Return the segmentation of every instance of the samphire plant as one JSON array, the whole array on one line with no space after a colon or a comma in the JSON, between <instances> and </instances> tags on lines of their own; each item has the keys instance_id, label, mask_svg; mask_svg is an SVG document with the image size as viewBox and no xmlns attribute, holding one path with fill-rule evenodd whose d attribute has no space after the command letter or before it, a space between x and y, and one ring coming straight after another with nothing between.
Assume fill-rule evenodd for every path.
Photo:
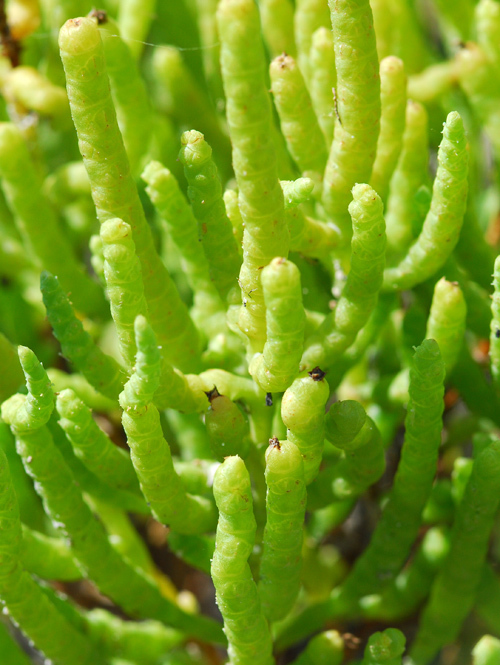
<instances>
[{"instance_id":1,"label":"samphire plant","mask_svg":"<svg viewBox=\"0 0 500 665\"><path fill-rule=\"evenodd\" d=\"M11 0L1 4L0 121L0 402L0 663L6 665L51 662L55 665L222 665L339 665L354 662L364 665L500 664L500 521L500 287L498 162L500 158L500 3L495 1L315 0L105 0L97 10L86 0Z\"/></svg>"}]
</instances>

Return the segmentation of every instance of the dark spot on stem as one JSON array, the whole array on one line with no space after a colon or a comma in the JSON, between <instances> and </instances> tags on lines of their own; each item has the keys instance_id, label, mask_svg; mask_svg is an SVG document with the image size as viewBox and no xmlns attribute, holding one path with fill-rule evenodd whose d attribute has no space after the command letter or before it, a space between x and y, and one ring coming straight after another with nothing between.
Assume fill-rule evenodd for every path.
<instances>
[{"instance_id":1,"label":"dark spot on stem","mask_svg":"<svg viewBox=\"0 0 500 665\"><path fill-rule=\"evenodd\" d=\"M307 374L313 379L313 380L317 382L321 381L325 377L326 373L317 366Z\"/></svg>"},{"instance_id":2,"label":"dark spot on stem","mask_svg":"<svg viewBox=\"0 0 500 665\"><path fill-rule=\"evenodd\" d=\"M210 403L216 398L221 396L221 395L218 391L215 385L214 385L213 389L205 393Z\"/></svg>"},{"instance_id":3,"label":"dark spot on stem","mask_svg":"<svg viewBox=\"0 0 500 665\"><path fill-rule=\"evenodd\" d=\"M266 396L265 400L266 406L272 406L273 404L273 400L272 395L270 392L266 394Z\"/></svg>"},{"instance_id":4,"label":"dark spot on stem","mask_svg":"<svg viewBox=\"0 0 500 665\"><path fill-rule=\"evenodd\" d=\"M107 12L104 10L93 9L88 15L90 18L94 18L97 20L97 24L100 25L104 24L108 22L108 19Z\"/></svg>"},{"instance_id":5,"label":"dark spot on stem","mask_svg":"<svg viewBox=\"0 0 500 665\"><path fill-rule=\"evenodd\" d=\"M269 440L269 445L274 448L276 448L279 450L281 450L281 446L279 441L277 437L275 436L270 439Z\"/></svg>"}]
</instances>

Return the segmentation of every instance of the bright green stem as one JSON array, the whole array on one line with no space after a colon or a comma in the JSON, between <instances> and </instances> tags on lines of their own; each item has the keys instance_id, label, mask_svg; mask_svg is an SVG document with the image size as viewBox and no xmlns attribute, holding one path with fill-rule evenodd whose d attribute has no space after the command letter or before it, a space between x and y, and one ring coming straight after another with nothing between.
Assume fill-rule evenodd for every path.
<instances>
[{"instance_id":1,"label":"bright green stem","mask_svg":"<svg viewBox=\"0 0 500 665\"><path fill-rule=\"evenodd\" d=\"M0 545L0 597L12 618L43 653L57 665L72 663L76 665L104 665L104 662L93 649L86 637L72 626L57 610L21 565L22 531L15 491L11 481L8 464L4 454L0 449L0 486L2 490L0 497L0 517L2 524L2 537ZM6 655L2 649L2 658Z\"/></svg>"},{"instance_id":2,"label":"bright green stem","mask_svg":"<svg viewBox=\"0 0 500 665\"><path fill-rule=\"evenodd\" d=\"M432 303L427 323L426 338L435 339L439 346L447 374L451 372L456 362L461 349L465 334L467 306L462 292L459 285L455 282L450 282L442 278L435 285Z\"/></svg>"},{"instance_id":3,"label":"bright green stem","mask_svg":"<svg viewBox=\"0 0 500 665\"><path fill-rule=\"evenodd\" d=\"M287 428L287 439L299 448L304 462L304 474L306 485L310 484L317 475L321 463L324 443L324 430L325 406L329 396L329 388L322 371L317 368L311 372L299 376L283 395L281 406L281 415L283 422Z\"/></svg>"},{"instance_id":4,"label":"bright green stem","mask_svg":"<svg viewBox=\"0 0 500 665\"><path fill-rule=\"evenodd\" d=\"M290 153L302 174L314 173L322 175L327 161L327 147L312 105L311 99L297 63L290 55L283 53L272 61L270 67L271 89L280 119L281 131L284 136Z\"/></svg>"},{"instance_id":5,"label":"bright green stem","mask_svg":"<svg viewBox=\"0 0 500 665\"><path fill-rule=\"evenodd\" d=\"M398 266L386 270L384 276L384 286L385 290L408 289L426 280L444 264L457 243L465 211L467 192L468 157L465 133L461 117L457 112L452 112L448 116L443 129L443 136L438 153L438 167L433 187L431 206L426 218L420 235Z\"/></svg>"},{"instance_id":6,"label":"bright green stem","mask_svg":"<svg viewBox=\"0 0 500 665\"><path fill-rule=\"evenodd\" d=\"M71 389L61 390L57 396L56 407L60 417L59 424L66 434L74 449L76 456L101 480L116 488L137 492L139 488L136 475L127 453L113 444L106 434L101 430L95 421L90 410L75 394Z\"/></svg>"},{"instance_id":7,"label":"bright green stem","mask_svg":"<svg viewBox=\"0 0 500 665\"><path fill-rule=\"evenodd\" d=\"M19 231L23 235L29 251L35 255L42 268L49 270L58 276L64 288L72 293L72 298L76 308L83 312L94 314L103 314L106 308L100 288L84 273L75 256L69 240L65 235L54 212L43 195L35 168L20 130L15 125L8 123L0 123L0 175L7 200L15 215Z\"/></svg>"},{"instance_id":8,"label":"bright green stem","mask_svg":"<svg viewBox=\"0 0 500 665\"><path fill-rule=\"evenodd\" d=\"M297 0L294 18L295 35L295 39L297 47L297 56L298 62L306 83L311 80L313 65L309 59L314 32L321 27L331 30L331 24L328 8L324 0Z\"/></svg>"},{"instance_id":9,"label":"bright green stem","mask_svg":"<svg viewBox=\"0 0 500 665\"><path fill-rule=\"evenodd\" d=\"M48 580L73 581L81 579L84 575L79 568L67 543L61 538L50 537L40 532L32 530L23 525L22 565L26 570L40 578Z\"/></svg>"},{"instance_id":10,"label":"bright green stem","mask_svg":"<svg viewBox=\"0 0 500 665\"><path fill-rule=\"evenodd\" d=\"M376 592L395 577L405 562L419 529L422 511L429 496L436 471L438 451L441 442L444 366L437 343L433 340L426 340L416 350L410 372L410 398L405 425L405 437L400 461L388 501L368 546L355 563L353 569L340 590L339 599L351 603L362 596Z\"/></svg>"},{"instance_id":11,"label":"bright green stem","mask_svg":"<svg viewBox=\"0 0 500 665\"><path fill-rule=\"evenodd\" d=\"M119 218L106 220L101 226L100 233L103 244L104 272L106 283L106 289L110 303L111 313L115 324L120 352L129 372L133 369L136 350L133 325L137 315L146 315L147 310L140 264L135 251L135 246L130 225Z\"/></svg>"},{"instance_id":12,"label":"bright green stem","mask_svg":"<svg viewBox=\"0 0 500 665\"><path fill-rule=\"evenodd\" d=\"M310 77L308 85L313 107L320 126L329 148L333 139L335 122L334 99L334 90L336 82L335 56L331 31L323 26L314 31L309 57L310 65Z\"/></svg>"},{"instance_id":13,"label":"bright green stem","mask_svg":"<svg viewBox=\"0 0 500 665\"><path fill-rule=\"evenodd\" d=\"M330 255L330 253L338 247L340 243L340 236L338 228L332 222L322 222L307 216L303 212L299 207L289 209L285 211L285 216L290 232L290 250L302 254L307 257L324 258Z\"/></svg>"},{"instance_id":14,"label":"bright green stem","mask_svg":"<svg viewBox=\"0 0 500 665\"><path fill-rule=\"evenodd\" d=\"M370 184L379 195L384 203L387 198L390 179L395 168L402 146L403 134L405 127L406 91L406 76L403 61L393 56L389 56L380 62L381 108L380 131L378 139L376 156L371 177Z\"/></svg>"},{"instance_id":15,"label":"bright green stem","mask_svg":"<svg viewBox=\"0 0 500 665\"><path fill-rule=\"evenodd\" d=\"M122 36L135 59L138 61L144 48L144 43L147 38L150 26L155 17L155 12L156 0L121 0L119 4L119 10L118 23Z\"/></svg>"},{"instance_id":16,"label":"bright green stem","mask_svg":"<svg viewBox=\"0 0 500 665\"><path fill-rule=\"evenodd\" d=\"M272 439L266 453L266 468L265 473L267 489L266 502L266 523L263 539L263 552L260 569L259 594L264 614L270 623L284 618L292 608L300 590L301 580L303 531L306 506L306 488L304 478L304 467L300 450L291 442Z\"/></svg>"},{"instance_id":17,"label":"bright green stem","mask_svg":"<svg viewBox=\"0 0 500 665\"><path fill-rule=\"evenodd\" d=\"M109 77L112 95L116 110L117 119L132 172L137 172L141 159L145 154L150 143L153 126L153 116L149 96L132 53L137 44L124 41L115 22L108 17L106 21L99 24L101 37L104 48L107 72Z\"/></svg>"},{"instance_id":18,"label":"bright green stem","mask_svg":"<svg viewBox=\"0 0 500 665\"><path fill-rule=\"evenodd\" d=\"M335 465L333 469L334 478L331 486L333 496L337 501L352 498L361 494L381 477L385 469L385 459L383 442L377 427L358 402L348 400L332 405L325 418L325 437L337 448L344 451L343 457Z\"/></svg>"},{"instance_id":19,"label":"bright green stem","mask_svg":"<svg viewBox=\"0 0 500 665\"><path fill-rule=\"evenodd\" d=\"M209 531L215 526L215 512L212 504L207 499L187 493L181 479L175 471L169 446L163 436L158 409L152 404L153 397L159 383L161 360L154 334L143 317L138 317L135 324L136 341L138 350L135 370L120 396L120 403L123 409L122 421L131 451L131 458L144 493L156 518L180 533L197 534Z\"/></svg>"},{"instance_id":20,"label":"bright green stem","mask_svg":"<svg viewBox=\"0 0 500 665\"><path fill-rule=\"evenodd\" d=\"M349 206L353 227L351 268L340 299L333 312L329 314L319 328L306 342L306 347L302 359L302 365L311 369L314 365L329 366L353 343L359 330L365 325L376 304L382 280L385 261L385 224L383 216L383 205L378 195L367 185L356 185L353 189L353 200Z\"/></svg>"},{"instance_id":21,"label":"bright green stem","mask_svg":"<svg viewBox=\"0 0 500 665\"><path fill-rule=\"evenodd\" d=\"M222 462L225 457L236 454L245 459L249 451L249 426L247 418L241 409L231 400L227 396L219 394L215 388L216 394L210 394L210 405L205 414L205 424L214 458Z\"/></svg>"},{"instance_id":22,"label":"bright green stem","mask_svg":"<svg viewBox=\"0 0 500 665\"><path fill-rule=\"evenodd\" d=\"M336 95L338 116L333 140L324 177L323 190L323 203L328 216L339 226L347 244L351 237L351 222L347 209L354 184L369 182L375 157L380 123L380 81L372 14L368 0L329 0L333 33L337 79Z\"/></svg>"},{"instance_id":23,"label":"bright green stem","mask_svg":"<svg viewBox=\"0 0 500 665\"><path fill-rule=\"evenodd\" d=\"M262 612L257 589L247 562L255 544L256 525L254 516L250 478L243 462L238 456L227 458L218 468L214 478L213 490L219 513L219 518L216 535L216 548L212 560L211 573L216 592L216 600L224 621L224 630L229 642L228 654L232 665L273 665L271 636L267 622Z\"/></svg>"},{"instance_id":24,"label":"bright green stem","mask_svg":"<svg viewBox=\"0 0 500 665\"><path fill-rule=\"evenodd\" d=\"M188 283L194 294L194 308L191 315L201 324L201 328L206 325L207 316L222 308L222 303L213 283L210 278L208 261L199 241L198 226L192 210L181 191L178 183L171 171L158 162L154 161L148 164L142 175L142 179L147 183L146 191L163 221L167 231L179 251L182 266Z\"/></svg>"},{"instance_id":25,"label":"bright green stem","mask_svg":"<svg viewBox=\"0 0 500 665\"><path fill-rule=\"evenodd\" d=\"M266 320L267 338L262 354L257 354L250 363L249 372L261 388L266 392L282 392L288 388L299 371L299 366L303 345L305 317L302 301L302 293L299 270L294 263L282 258L276 258L263 270L261 278L266 308Z\"/></svg>"},{"instance_id":26,"label":"bright green stem","mask_svg":"<svg viewBox=\"0 0 500 665\"><path fill-rule=\"evenodd\" d=\"M456 638L463 623L474 602L476 590L479 584L488 547L488 543L500 499L500 441L494 441L482 451L474 462L471 475L462 500L459 505L454 524L450 553L433 586L430 599L423 612L418 633L410 651L411 661L417 665L428 663L443 646L450 643ZM466 568L467 575L462 574Z\"/></svg>"},{"instance_id":27,"label":"bright green stem","mask_svg":"<svg viewBox=\"0 0 500 665\"><path fill-rule=\"evenodd\" d=\"M63 354L85 377L92 386L100 393L116 401L122 389L125 377L118 363L112 358L103 353L84 329L82 324L75 314L68 298L57 279L47 272L42 272L40 286L49 321L53 329L55 337L59 340Z\"/></svg>"},{"instance_id":28,"label":"bright green stem","mask_svg":"<svg viewBox=\"0 0 500 665\"><path fill-rule=\"evenodd\" d=\"M103 653L108 657L113 659L122 658L126 661L137 662L143 665L156 665L161 657L185 640L183 634L156 621L133 622L124 620L103 609L94 609L84 614L83 619L86 630L94 643L98 644Z\"/></svg>"},{"instance_id":29,"label":"bright green stem","mask_svg":"<svg viewBox=\"0 0 500 665\"><path fill-rule=\"evenodd\" d=\"M82 18L68 21L61 30L59 40L73 119L79 139L79 146L87 171L91 185L92 194L100 222L117 217L130 224L137 253L141 263L145 293L151 321L159 340L169 358L183 370L196 366L198 357L198 335L173 282L154 247L152 234L146 220L130 170L111 97L106 69L104 51L98 27L92 19Z\"/></svg>"},{"instance_id":30,"label":"bright green stem","mask_svg":"<svg viewBox=\"0 0 500 665\"><path fill-rule=\"evenodd\" d=\"M221 48L221 64L227 104L227 117L233 148L233 165L239 189L239 203L244 224L243 249L244 259L240 274L241 297L248 299L247 306L240 309L238 325L248 338L250 353L262 351L265 340L265 309L262 288L260 282L260 271L275 257L288 255L289 235L284 216L283 196L278 177L275 153L271 136L272 119L271 106L266 83L266 63L261 40L258 10L253 0L222 0L218 7L217 16Z\"/></svg>"},{"instance_id":31,"label":"bright green stem","mask_svg":"<svg viewBox=\"0 0 500 665\"><path fill-rule=\"evenodd\" d=\"M294 22L294 7L291 0L262 0L259 4L259 10L261 18L263 35L271 57L272 59L283 53L295 56L296 51L293 22Z\"/></svg>"},{"instance_id":32,"label":"bright green stem","mask_svg":"<svg viewBox=\"0 0 500 665\"><path fill-rule=\"evenodd\" d=\"M398 162L390 182L390 189L385 216L387 228L388 251L398 257L405 253L418 233L419 229L415 201L416 194L420 187L428 183L428 162L427 113L424 106L416 102L409 100L406 107L406 123L402 141L402 147Z\"/></svg>"},{"instance_id":33,"label":"bright green stem","mask_svg":"<svg viewBox=\"0 0 500 665\"><path fill-rule=\"evenodd\" d=\"M215 164L212 158L212 149L199 131L191 130L183 134L181 138L182 147L179 157L183 165L186 178L188 182L188 194L198 225L198 234L209 265L210 276L221 297L226 300L230 292L237 289L236 281L240 270L241 262L231 223L227 216L222 195L222 187ZM235 299L235 293L230 300Z\"/></svg>"}]
</instances>

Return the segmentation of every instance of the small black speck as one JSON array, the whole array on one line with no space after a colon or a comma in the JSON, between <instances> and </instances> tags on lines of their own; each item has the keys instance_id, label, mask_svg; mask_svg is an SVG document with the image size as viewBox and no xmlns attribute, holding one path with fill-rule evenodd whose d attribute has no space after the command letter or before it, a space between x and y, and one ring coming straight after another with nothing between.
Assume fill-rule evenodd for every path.
<instances>
[{"instance_id":1,"label":"small black speck","mask_svg":"<svg viewBox=\"0 0 500 665\"><path fill-rule=\"evenodd\" d=\"M322 380L325 376L326 373L317 366L307 374L315 381L318 382Z\"/></svg>"},{"instance_id":2,"label":"small black speck","mask_svg":"<svg viewBox=\"0 0 500 665\"><path fill-rule=\"evenodd\" d=\"M273 405L273 401L272 394L267 392L265 400L266 406L271 406Z\"/></svg>"},{"instance_id":3,"label":"small black speck","mask_svg":"<svg viewBox=\"0 0 500 665\"><path fill-rule=\"evenodd\" d=\"M495 336L497 339L500 338L500 329L497 329L495 333Z\"/></svg>"}]
</instances>

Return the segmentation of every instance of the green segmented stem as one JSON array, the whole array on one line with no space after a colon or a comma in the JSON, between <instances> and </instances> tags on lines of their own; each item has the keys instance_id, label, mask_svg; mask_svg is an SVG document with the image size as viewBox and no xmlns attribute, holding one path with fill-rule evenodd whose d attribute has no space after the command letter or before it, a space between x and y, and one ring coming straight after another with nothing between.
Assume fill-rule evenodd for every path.
<instances>
[{"instance_id":1,"label":"green segmented stem","mask_svg":"<svg viewBox=\"0 0 500 665\"><path fill-rule=\"evenodd\" d=\"M438 150L438 168L433 187L431 206L424 223L422 232L398 266L387 269L384 275L384 289L407 289L425 280L443 265L457 243L464 215L467 195L467 183L468 163L465 134L461 118L455 111L448 115L443 131L443 139Z\"/></svg>"},{"instance_id":2,"label":"green segmented stem","mask_svg":"<svg viewBox=\"0 0 500 665\"><path fill-rule=\"evenodd\" d=\"M201 639L220 641L220 631L215 623L202 617L190 616L162 596L155 585L141 572L127 563L111 546L101 523L96 520L82 497L82 493L47 428L39 425L43 421L37 413L31 414L30 401L40 399L40 394L30 393L27 399L24 395L16 395L2 405L2 417L11 427L15 435L17 451L21 456L27 472L35 480L37 491L42 498L47 514L71 541L73 553L80 567L96 584L100 590L133 616L157 618ZM28 387L38 378L27 373L36 371L32 366L34 354L30 351L25 362L22 356L23 371L29 376Z\"/></svg>"},{"instance_id":3,"label":"green segmented stem","mask_svg":"<svg viewBox=\"0 0 500 665\"><path fill-rule=\"evenodd\" d=\"M168 233L174 242L181 256L181 264L186 275L186 279L194 294L194 310L198 313L205 326L207 316L221 308L222 303L209 274L209 264L199 241L197 221L192 211L180 189L177 181L172 173L159 162L153 161L148 164L141 177L147 184L146 191L166 226ZM192 311L193 317L199 317Z\"/></svg>"},{"instance_id":4,"label":"green segmented stem","mask_svg":"<svg viewBox=\"0 0 500 665\"><path fill-rule=\"evenodd\" d=\"M406 107L406 121L401 152L398 162L390 182L390 189L385 217L387 230L388 251L397 256L402 255L412 243L416 234L417 227L416 222L415 197L420 187L428 183L428 162L427 113L424 106L417 102L409 100Z\"/></svg>"},{"instance_id":5,"label":"green segmented stem","mask_svg":"<svg viewBox=\"0 0 500 665\"><path fill-rule=\"evenodd\" d=\"M155 13L156 0L121 0L119 7L118 23L122 37L136 60L139 60L144 47L144 43L147 38L150 26L154 19Z\"/></svg>"},{"instance_id":6,"label":"green segmented stem","mask_svg":"<svg viewBox=\"0 0 500 665\"><path fill-rule=\"evenodd\" d=\"M101 652L111 659L122 658L128 662L140 662L146 665L154 665L166 653L183 642L184 636L178 631L167 627L156 621L133 622L124 620L103 609L94 609L84 614L83 619L86 630L94 643L98 644Z\"/></svg>"},{"instance_id":7,"label":"green segmented stem","mask_svg":"<svg viewBox=\"0 0 500 665\"><path fill-rule=\"evenodd\" d=\"M335 124L335 130L323 182L323 203L328 216L339 226L347 244L351 236L351 222L347 210L351 197L351 190L356 183L369 182L376 151L380 121L380 89L379 68L373 26L373 19L368 0L329 0L332 23L337 76L336 99L339 118Z\"/></svg>"},{"instance_id":8,"label":"green segmented stem","mask_svg":"<svg viewBox=\"0 0 500 665\"><path fill-rule=\"evenodd\" d=\"M442 278L435 285L432 303L427 324L426 335L427 339L435 339L439 346L447 374L451 372L456 362L462 346L465 334L467 306L462 292L459 285L455 282L450 282Z\"/></svg>"},{"instance_id":9,"label":"green segmented stem","mask_svg":"<svg viewBox=\"0 0 500 665\"><path fill-rule=\"evenodd\" d=\"M313 662L316 665L341 665L344 655L344 641L340 634L334 630L329 630L315 636L311 639L303 652L293 661L292 665L308 665Z\"/></svg>"},{"instance_id":10,"label":"green segmented stem","mask_svg":"<svg viewBox=\"0 0 500 665\"><path fill-rule=\"evenodd\" d=\"M277 173L276 158L271 135L272 120L271 105L265 79L266 64L260 34L258 10L253 0L221 0L217 12L218 27L221 43L221 63L224 86L227 102L227 117L233 148L233 165L239 189L239 202L242 219L245 225L243 239L243 263L240 274L240 283L243 298L248 298L247 306L241 308L238 323L240 328L249 338L249 353L262 351L265 340L265 309L260 281L260 270L276 256L288 256L289 234L284 218L283 196Z\"/></svg>"},{"instance_id":11,"label":"green segmented stem","mask_svg":"<svg viewBox=\"0 0 500 665\"><path fill-rule=\"evenodd\" d=\"M136 44L131 42L125 42L120 35L118 27L114 21L108 17L104 21L98 22L103 43L107 69L119 127L121 133L132 172L137 170L151 140L153 115L148 95L133 55Z\"/></svg>"},{"instance_id":12,"label":"green segmented stem","mask_svg":"<svg viewBox=\"0 0 500 665\"><path fill-rule=\"evenodd\" d=\"M112 443L108 437L99 427L93 418L90 409L69 389L65 389L58 394L56 400L56 407L60 417L59 424L66 434L74 449L76 456L99 478L113 487L135 492L139 489L136 475L127 453Z\"/></svg>"},{"instance_id":13,"label":"green segmented stem","mask_svg":"<svg viewBox=\"0 0 500 665\"><path fill-rule=\"evenodd\" d=\"M310 77L308 85L312 103L317 118L329 149L333 139L335 122L334 103L334 90L336 82L335 56L331 31L323 26L314 31L309 57L310 65Z\"/></svg>"},{"instance_id":14,"label":"green segmented stem","mask_svg":"<svg viewBox=\"0 0 500 665\"><path fill-rule=\"evenodd\" d=\"M255 544L256 525L254 515L250 479L243 461L238 456L228 457L217 469L214 479L213 490L219 513L219 518L216 535L216 546L211 565L211 575L216 591L216 601L224 620L224 631L228 639L229 645L228 651L231 665L273 665L271 635L261 608L257 589L247 562Z\"/></svg>"},{"instance_id":15,"label":"green segmented stem","mask_svg":"<svg viewBox=\"0 0 500 665\"><path fill-rule=\"evenodd\" d=\"M240 269L241 261L230 221L227 216L222 195L222 188L215 163L212 159L212 150L200 132L193 130L183 133L181 138L182 148L179 155L188 183L188 194L198 225L199 238L209 265L210 275L221 297L225 299L236 286L236 280Z\"/></svg>"},{"instance_id":16,"label":"green segmented stem","mask_svg":"<svg viewBox=\"0 0 500 665\"><path fill-rule=\"evenodd\" d=\"M220 395L216 389L209 395L210 405L205 414L205 424L208 434L212 451L216 459L222 462L225 457L236 454L245 459L249 451L249 426L247 418L239 407L225 395Z\"/></svg>"},{"instance_id":17,"label":"green segmented stem","mask_svg":"<svg viewBox=\"0 0 500 665\"><path fill-rule=\"evenodd\" d=\"M20 233L24 236L29 251L33 252L42 266L57 275L66 290L72 293L72 298L77 308L83 312L102 314L106 307L99 288L83 271L77 261L70 243L63 233L55 214L42 194L36 172L21 132L15 125L8 123L0 123L0 175L3 189L10 206L13 210ZM41 219L45 220L43 224L39 224Z\"/></svg>"},{"instance_id":18,"label":"green segmented stem","mask_svg":"<svg viewBox=\"0 0 500 665\"><path fill-rule=\"evenodd\" d=\"M304 478L304 466L300 450L291 442L272 439L266 453L266 466L265 473L267 489L266 500L266 523L263 539L263 552L260 569L260 579L258 587L263 613L270 622L278 621L286 616L291 609L299 592L301 580L302 556L301 554L306 503L306 488Z\"/></svg>"},{"instance_id":19,"label":"green segmented stem","mask_svg":"<svg viewBox=\"0 0 500 665\"><path fill-rule=\"evenodd\" d=\"M433 527L427 531L417 552L410 565L404 568L384 590L381 594L371 595L361 599L360 604L364 616L370 619L380 620L390 622L412 615L428 596L436 574L444 563L449 551L449 534L440 527Z\"/></svg>"},{"instance_id":20,"label":"green segmented stem","mask_svg":"<svg viewBox=\"0 0 500 665\"><path fill-rule=\"evenodd\" d=\"M109 88L104 52L98 27L91 18L78 18L67 22L60 31L59 44L66 77L68 94L73 119L79 139L79 146L90 180L93 199L101 222L117 217L131 225L137 254L141 263L146 298L151 322L168 357L183 370L196 366L198 355L198 335L185 306L181 301L175 286L155 249L151 231L146 221L133 179L119 130Z\"/></svg>"},{"instance_id":21,"label":"green segmented stem","mask_svg":"<svg viewBox=\"0 0 500 665\"><path fill-rule=\"evenodd\" d=\"M281 180L280 183L283 191L285 212L290 210L306 202L311 198L315 185L315 181L308 177L303 177L290 181Z\"/></svg>"},{"instance_id":22,"label":"green segmented stem","mask_svg":"<svg viewBox=\"0 0 500 665\"><path fill-rule=\"evenodd\" d=\"M262 271L261 280L266 308L266 318L267 338L262 354L257 354L250 363L249 372L254 379L265 392L282 392L288 388L299 371L299 365L302 352L305 322L299 269L292 262L282 258L276 258Z\"/></svg>"},{"instance_id":23,"label":"green segmented stem","mask_svg":"<svg viewBox=\"0 0 500 665\"><path fill-rule=\"evenodd\" d=\"M312 106L312 102L306 87L304 79L294 58L286 54L281 54L272 61L270 67L271 89L280 119L281 129L286 141L288 149L298 167L300 172L307 175L310 171L321 175L324 171L327 159L327 149L325 141Z\"/></svg>"},{"instance_id":24,"label":"green segmented stem","mask_svg":"<svg viewBox=\"0 0 500 665\"><path fill-rule=\"evenodd\" d=\"M330 17L328 8L324 0L297 0L294 18L295 38L297 49L297 56L298 62L306 83L311 80L312 72L312 64L309 60L309 56L314 32L321 27L331 29Z\"/></svg>"},{"instance_id":25,"label":"green segmented stem","mask_svg":"<svg viewBox=\"0 0 500 665\"><path fill-rule=\"evenodd\" d=\"M243 237L243 227L244 229L243 221L239 207L238 198L238 193L233 189L227 189L224 193L223 197L226 209L226 213L233 227L233 233L237 241L238 247L241 248Z\"/></svg>"},{"instance_id":26,"label":"green segmented stem","mask_svg":"<svg viewBox=\"0 0 500 665\"><path fill-rule=\"evenodd\" d=\"M59 284L58 279L47 272L42 272L40 286L49 321L53 329L55 337L59 340L63 354L85 377L92 386L100 393L116 401L121 391L125 377L120 367L116 361L102 352L84 329L82 324L75 315L68 298Z\"/></svg>"},{"instance_id":27,"label":"green segmented stem","mask_svg":"<svg viewBox=\"0 0 500 665\"><path fill-rule=\"evenodd\" d=\"M418 532L423 509L430 493L435 474L442 427L444 366L437 343L433 340L426 340L416 349L410 373L410 400L405 421L405 436L401 458L388 501L368 546L355 563L353 569L341 589L339 597L349 602L363 595L374 593L385 584L391 581L402 567Z\"/></svg>"},{"instance_id":28,"label":"green segmented stem","mask_svg":"<svg viewBox=\"0 0 500 665\"><path fill-rule=\"evenodd\" d=\"M135 370L120 396L120 403L123 409L122 421L131 451L131 458L144 494L147 499L156 518L180 533L196 534L212 530L216 520L214 506L205 498L188 494L181 479L175 471L169 446L163 436L158 409L152 404L153 397L159 383L161 359L153 331L143 317L137 317L135 325L136 342L138 350Z\"/></svg>"},{"instance_id":29,"label":"green segmented stem","mask_svg":"<svg viewBox=\"0 0 500 665\"><path fill-rule=\"evenodd\" d=\"M380 198L372 188L367 185L356 185L353 189L353 200L349 206L349 212L352 218L353 229L351 267L342 295L334 311L328 315L316 332L306 342L302 362L304 367L312 367L317 364L329 366L353 343L358 332L366 323L377 302L378 292L382 284L385 261L385 224L383 216L383 206Z\"/></svg>"},{"instance_id":30,"label":"green segmented stem","mask_svg":"<svg viewBox=\"0 0 500 665\"><path fill-rule=\"evenodd\" d=\"M384 631L372 634L368 641L367 647L365 648L364 657L361 665L402 665L402 657L405 647L406 639L400 630L389 628Z\"/></svg>"},{"instance_id":31,"label":"green segmented stem","mask_svg":"<svg viewBox=\"0 0 500 665\"><path fill-rule=\"evenodd\" d=\"M395 56L389 56L380 62L381 108L380 131L378 139L376 156L371 175L370 184L385 203L389 188L389 182L398 160L402 145L403 133L405 128L406 90L407 81L403 61Z\"/></svg>"},{"instance_id":32,"label":"green segmented stem","mask_svg":"<svg viewBox=\"0 0 500 665\"><path fill-rule=\"evenodd\" d=\"M492 297L491 306L492 317L490 327L490 350L489 350L492 375L497 387L500 387L500 257L497 257L494 268L493 281L494 292Z\"/></svg>"},{"instance_id":33,"label":"green segmented stem","mask_svg":"<svg viewBox=\"0 0 500 665\"><path fill-rule=\"evenodd\" d=\"M317 368L311 372L298 377L283 395L281 406L281 415L283 422L287 428L287 439L298 447L302 455L304 464L304 474L306 485L312 482L317 475L322 457L324 442L324 430L325 406L329 396L329 388L322 372Z\"/></svg>"},{"instance_id":34,"label":"green segmented stem","mask_svg":"<svg viewBox=\"0 0 500 665\"><path fill-rule=\"evenodd\" d=\"M21 565L21 548L22 538L21 525L15 492L11 480L7 460L0 449L0 517L2 525L2 537L0 545L0 597L12 618L43 653L57 665L65 665L69 662L79 665L103 665L103 661L84 635L74 628L56 609ZM6 655L2 650L2 656Z\"/></svg>"},{"instance_id":35,"label":"green segmented stem","mask_svg":"<svg viewBox=\"0 0 500 665\"><path fill-rule=\"evenodd\" d=\"M130 225L118 218L106 220L101 226L100 235L103 243L104 273L106 284L106 289L110 303L111 313L115 324L120 352L130 373L134 364L136 352L135 340L133 327L136 316L146 314L147 310L140 264L135 251L135 246Z\"/></svg>"},{"instance_id":36,"label":"green segmented stem","mask_svg":"<svg viewBox=\"0 0 500 665\"><path fill-rule=\"evenodd\" d=\"M473 659L473 665L495 665L500 659L500 640L490 635L484 635L477 643L472 651Z\"/></svg>"},{"instance_id":37,"label":"green segmented stem","mask_svg":"<svg viewBox=\"0 0 500 665\"><path fill-rule=\"evenodd\" d=\"M283 53L295 56L296 50L294 35L294 6L290 0L264 0L259 3L259 10L261 18L263 34L271 59Z\"/></svg>"},{"instance_id":38,"label":"green segmented stem","mask_svg":"<svg viewBox=\"0 0 500 665\"><path fill-rule=\"evenodd\" d=\"M83 575L74 558L68 545L62 539L51 537L22 525L23 539L21 559L23 567L28 571L43 579L49 580L72 581L81 579Z\"/></svg>"},{"instance_id":39,"label":"green segmented stem","mask_svg":"<svg viewBox=\"0 0 500 665\"><path fill-rule=\"evenodd\" d=\"M296 252L300 253L308 257L316 257L323 258L340 245L340 235L339 230L332 222L322 222L305 215L300 208L293 208L285 211L285 218L288 224L290 232L290 250Z\"/></svg>"},{"instance_id":40,"label":"green segmented stem","mask_svg":"<svg viewBox=\"0 0 500 665\"><path fill-rule=\"evenodd\" d=\"M458 508L454 524L450 553L433 586L430 598L423 612L419 630L410 651L411 661L417 665L429 662L441 648L455 639L465 618L473 605L477 588L480 581L489 540L500 498L500 441L494 441L482 451L474 462L471 475L462 500ZM464 566L467 570L467 575L463 574Z\"/></svg>"},{"instance_id":41,"label":"green segmented stem","mask_svg":"<svg viewBox=\"0 0 500 665\"><path fill-rule=\"evenodd\" d=\"M360 403L351 400L347 400L333 404L325 417L325 436L335 447L344 451L344 456L334 467L334 479L332 485L333 496L339 501L361 495L366 489L379 480L385 469L385 459L383 443L380 433L372 419L367 415Z\"/></svg>"}]
</instances>

